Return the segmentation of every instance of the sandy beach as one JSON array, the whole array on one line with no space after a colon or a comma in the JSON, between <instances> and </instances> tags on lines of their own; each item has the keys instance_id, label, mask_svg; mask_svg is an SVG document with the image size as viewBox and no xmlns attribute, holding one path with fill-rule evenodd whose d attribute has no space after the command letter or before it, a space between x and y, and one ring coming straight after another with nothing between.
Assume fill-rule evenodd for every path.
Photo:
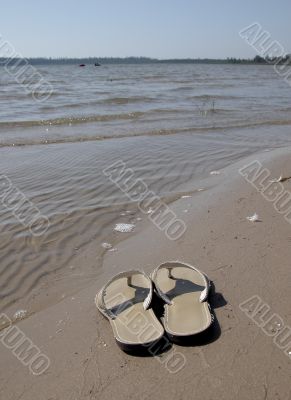
<instances>
[{"instance_id":1,"label":"sandy beach","mask_svg":"<svg viewBox=\"0 0 291 400\"><path fill-rule=\"evenodd\" d=\"M74 257L74 268L95 265L97 256L102 271L97 280L96 272L87 278L81 290L71 285L69 273L53 285L42 285L37 309L15 324L48 358L50 362L49 368L40 375L33 375L28 367L22 364L7 346L0 344L1 362L1 398L8 400L32 400L138 399L185 399L189 398L254 400L273 399L287 400L291 398L290 379L290 366L291 338L285 340L285 348L275 343L274 337L291 325L291 318L288 296L290 292L290 256L291 224L274 207L273 203L268 200L238 173L239 169L256 160L271 172L271 178L291 177L290 147L255 154L225 168L194 185L184 196L170 204L171 209L186 222L187 230L179 240L171 241L144 216L139 229L135 234L120 235L114 244L115 251L104 250L101 260L94 242ZM213 327L209 333L186 346L173 345L165 352L153 357L143 357L128 355L121 351L116 344L109 323L97 312L93 297L114 271L139 268L148 273L160 263L168 260L181 260L195 265L207 274L214 283L214 288L209 300L216 317ZM260 299L260 305L270 314L253 317L248 312L250 298ZM186 361L177 372L174 360L181 353ZM276 313L281 322L275 318L272 327L266 328L266 323ZM291 191L291 179L282 182L285 191ZM252 222L246 219L256 213L259 217L259 222ZM3 342L8 331L1 330L0 337ZM7 313L10 318L15 308L8 309ZM46 302L45 298L55 297L55 301ZM57 298L56 293L65 294Z\"/></svg>"}]
</instances>

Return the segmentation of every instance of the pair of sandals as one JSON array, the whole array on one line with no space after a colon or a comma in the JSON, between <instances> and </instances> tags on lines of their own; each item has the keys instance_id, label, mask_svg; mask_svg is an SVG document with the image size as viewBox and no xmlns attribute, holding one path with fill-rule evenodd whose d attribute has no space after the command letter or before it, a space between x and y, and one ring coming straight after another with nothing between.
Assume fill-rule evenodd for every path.
<instances>
[{"instance_id":1,"label":"pair of sandals","mask_svg":"<svg viewBox=\"0 0 291 400\"><path fill-rule=\"evenodd\" d=\"M207 276L192 265L174 261L161 264L151 273L150 277L140 271L129 271L120 273L113 277L100 291L96 296L95 301L97 308L109 321L113 330L114 336L118 344L123 350L128 351L144 346L148 347L157 342L163 337L165 332L173 342L202 332L209 328L213 321L213 316L207 301L210 288L210 282ZM152 308L154 294L158 296L164 303L164 314L160 322Z\"/></svg>"}]
</instances>

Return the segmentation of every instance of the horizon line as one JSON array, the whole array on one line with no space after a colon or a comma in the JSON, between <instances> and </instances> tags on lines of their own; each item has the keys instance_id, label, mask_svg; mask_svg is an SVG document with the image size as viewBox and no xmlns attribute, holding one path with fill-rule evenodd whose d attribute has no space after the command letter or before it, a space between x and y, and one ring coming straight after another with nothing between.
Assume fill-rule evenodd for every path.
<instances>
[{"instance_id":1,"label":"horizon line","mask_svg":"<svg viewBox=\"0 0 291 400\"><path fill-rule=\"evenodd\" d=\"M236 56L230 56L218 58L212 57L173 57L161 58L146 56L85 56L81 57L69 56L32 56L10 57L0 56L0 59L8 59L12 58L19 59L47 59L52 60L67 59L71 60L94 59L143 59L157 61L180 60L225 60L233 59L248 60L252 60L257 55L248 57Z\"/></svg>"}]
</instances>

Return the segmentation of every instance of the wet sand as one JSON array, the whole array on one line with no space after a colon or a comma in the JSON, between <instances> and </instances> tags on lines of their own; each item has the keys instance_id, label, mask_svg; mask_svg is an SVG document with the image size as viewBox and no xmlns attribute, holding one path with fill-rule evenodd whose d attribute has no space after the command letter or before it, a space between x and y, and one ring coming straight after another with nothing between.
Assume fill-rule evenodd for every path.
<instances>
[{"instance_id":1,"label":"wet sand","mask_svg":"<svg viewBox=\"0 0 291 400\"><path fill-rule=\"evenodd\" d=\"M169 204L184 194L195 192L201 185L208 189L217 185L219 180L213 178L204 182L212 170L220 169L229 165L250 154L283 145L287 132L280 130L276 136L270 132L257 130L252 133L252 140L246 140L246 132L238 130L231 133L225 132L201 134L175 134L167 136L128 138L90 142L37 146L27 146L0 150L0 172L8 176L16 190L21 191L50 221L49 229L41 236L33 236L27 226L23 226L10 209L1 204L0 209L0 293L1 303L0 310L14 314L19 309L26 309L29 314L40 310L45 306L51 305L74 292L86 287L93 279L99 282L107 272L102 266L104 253L103 242L108 242L114 245L143 230L143 224L148 215L141 215L136 204L101 172L120 159L133 171L135 178L141 178L147 187ZM127 223L136 225L134 232L129 234L121 234L114 232L115 223ZM95 254L92 262L79 263L79 257L81 253L87 254L94 247ZM109 267L109 273L115 273L114 268ZM63 292L64 281L68 288Z\"/></svg>"},{"instance_id":2,"label":"wet sand","mask_svg":"<svg viewBox=\"0 0 291 400\"><path fill-rule=\"evenodd\" d=\"M270 313L278 313L286 327L291 324L289 301L290 284L291 226L262 195L239 175L237 170L249 162L257 159L272 172L272 177L291 176L290 149L281 149L254 155L222 170L219 175L212 175L198 185L188 181L188 197L171 203L171 209L187 223L187 231L178 241L171 241L144 216L136 233L121 237L113 244L117 251L104 251L100 258L95 241L88 243L85 252L76 252L72 268L58 280L56 274L56 286L43 283L39 295L39 307L25 319L16 324L50 360L50 368L39 376L34 376L1 342L1 396L7 400L26 399L50 400L97 399L179 399L192 398L215 399L290 399L290 358L273 343L272 336L268 336L238 306L256 294L270 307ZM116 346L109 323L97 312L94 303L94 295L113 273L125 269L139 268L149 272L162 261L177 259L194 264L206 273L214 283L214 291L209 299L217 318L213 328L206 336L185 346L175 346L157 357L136 357L125 354ZM174 353L183 353L186 361L184 367L176 373L171 373L169 359ZM70 278L74 274L81 274L84 266L92 268L92 274L87 274L83 289ZM252 223L245 218L255 213L259 214L260 222ZM291 180L283 182L284 189L291 191ZM100 267L100 274L95 268L97 256ZM58 295L53 302L46 302L45 297L51 298ZM206 191L196 192L199 187L206 187Z\"/></svg>"}]
</instances>

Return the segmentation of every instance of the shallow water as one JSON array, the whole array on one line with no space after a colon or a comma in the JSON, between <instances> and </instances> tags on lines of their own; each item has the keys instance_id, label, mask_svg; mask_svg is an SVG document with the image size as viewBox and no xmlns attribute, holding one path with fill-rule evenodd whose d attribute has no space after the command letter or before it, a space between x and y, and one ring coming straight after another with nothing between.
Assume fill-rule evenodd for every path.
<instances>
[{"instance_id":1,"label":"shallow water","mask_svg":"<svg viewBox=\"0 0 291 400\"><path fill-rule=\"evenodd\" d=\"M272 66L200 65L172 65L109 66L80 68L73 66L44 66L37 68L54 87L54 93L47 101L38 103L0 67L0 171L51 221L48 231L40 237L33 237L27 227L23 226L9 209L0 202L0 298L4 308L16 301L27 297L41 285L69 268L76 256L90 245L96 246L97 258L94 266L85 264L82 268L83 278L97 276L102 266L103 242L115 242L129 233L113 233L115 223L133 223L138 231L140 225L136 206L101 171L118 160L125 162L127 167L132 168L136 178L142 178L149 188L167 201L199 187L199 181L209 175L210 171L220 169L252 153L291 144L291 88L274 73Z\"/></svg>"}]
</instances>

